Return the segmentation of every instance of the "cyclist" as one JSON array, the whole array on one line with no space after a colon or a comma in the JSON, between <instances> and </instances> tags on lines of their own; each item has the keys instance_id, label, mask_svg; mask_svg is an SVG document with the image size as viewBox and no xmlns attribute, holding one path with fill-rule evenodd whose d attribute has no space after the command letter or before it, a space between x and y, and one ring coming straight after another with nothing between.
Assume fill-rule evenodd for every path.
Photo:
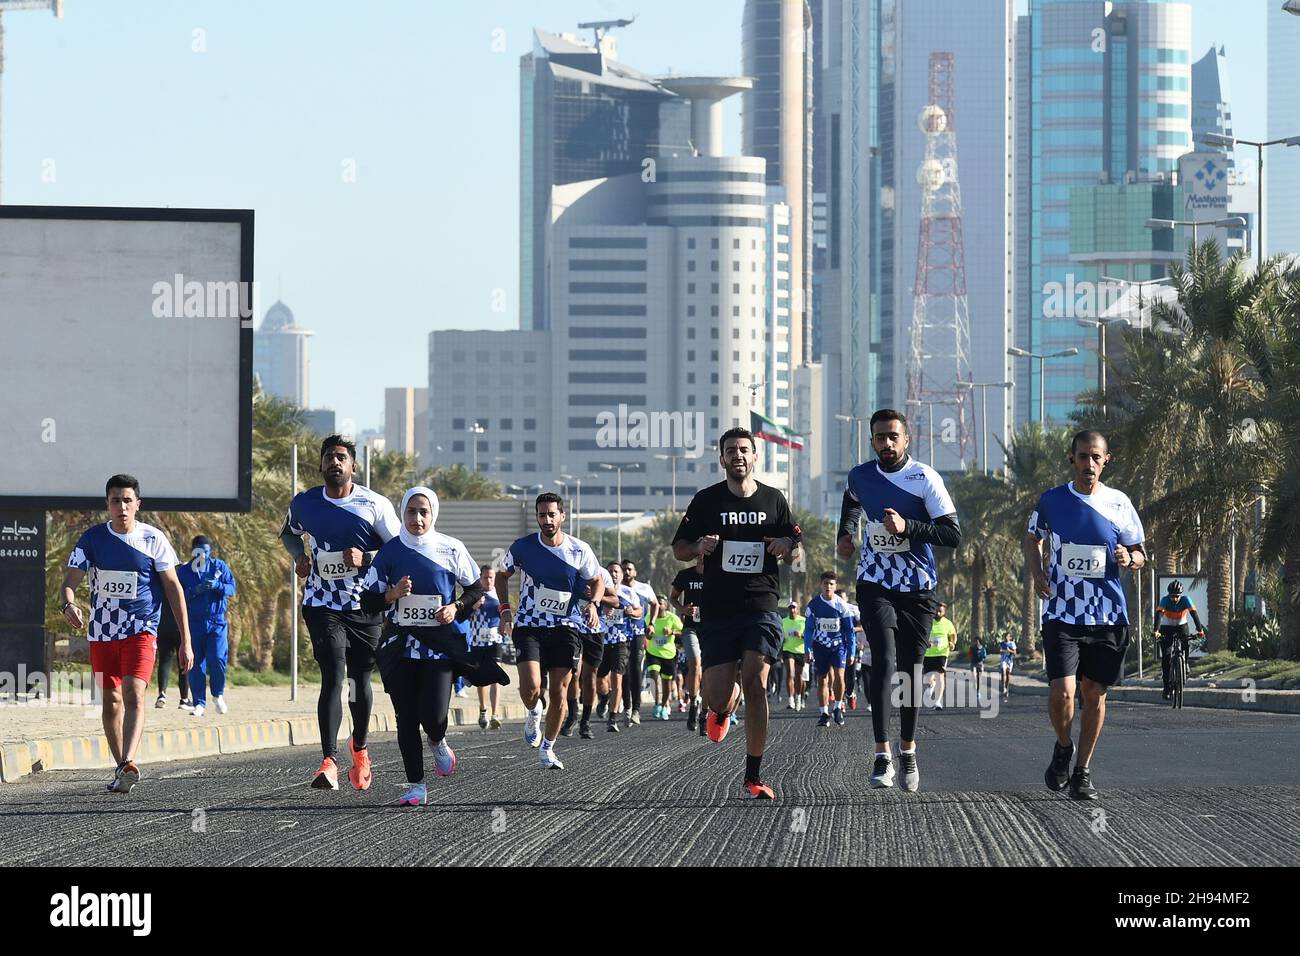
<instances>
[{"instance_id":1,"label":"cyclist","mask_svg":"<svg viewBox=\"0 0 1300 956\"><path fill-rule=\"evenodd\" d=\"M1163 698L1167 700L1171 697L1171 652L1174 640L1179 640L1184 657L1188 655L1189 643L1187 620L1189 615L1196 626L1198 637L1204 637L1204 629L1190 596L1184 594L1182 584L1176 580L1168 584L1167 593L1157 604L1153 624L1153 637L1159 640L1163 686Z\"/></svg>"}]
</instances>

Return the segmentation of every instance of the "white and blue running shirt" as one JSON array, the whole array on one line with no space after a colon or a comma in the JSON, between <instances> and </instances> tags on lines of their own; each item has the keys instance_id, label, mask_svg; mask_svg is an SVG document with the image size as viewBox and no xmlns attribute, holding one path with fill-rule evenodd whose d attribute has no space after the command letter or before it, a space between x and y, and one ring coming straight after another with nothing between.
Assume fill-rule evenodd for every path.
<instances>
[{"instance_id":1,"label":"white and blue running shirt","mask_svg":"<svg viewBox=\"0 0 1300 956\"><path fill-rule=\"evenodd\" d=\"M606 618L606 626L604 644L619 644L629 642L633 637L631 626L637 620L627 615L628 609L642 607L639 597L628 585L620 584L617 588L617 595L619 599L619 606L614 619ZM644 632L644 625L642 624L642 635Z\"/></svg>"},{"instance_id":2,"label":"white and blue running shirt","mask_svg":"<svg viewBox=\"0 0 1300 956\"><path fill-rule=\"evenodd\" d=\"M883 529L884 509L891 508L904 519L932 523L935 519L955 513L956 509L938 472L926 465L913 459L896 472L885 472L875 460L858 464L848 475L847 497L862 509L866 522L861 554L857 569L857 580L876 583L890 590L904 592L931 590L937 586L938 580L932 546L927 543L912 542L905 536L894 536Z\"/></svg>"},{"instance_id":3,"label":"white and blue running shirt","mask_svg":"<svg viewBox=\"0 0 1300 956\"><path fill-rule=\"evenodd\" d=\"M457 584L463 589L476 585L480 571L462 541L431 530L421 538L426 547L419 551L409 547L399 538L390 540L379 549L371 566L364 572L361 589L383 594L405 577L410 577L412 593L387 607L383 617L397 628L380 646L385 646L398 639L405 637L404 657L417 660L445 659L445 655L426 646L407 631L412 627L439 627L433 616L439 608L455 602Z\"/></svg>"},{"instance_id":4,"label":"white and blue running shirt","mask_svg":"<svg viewBox=\"0 0 1300 956\"><path fill-rule=\"evenodd\" d=\"M351 548L371 553L399 535L401 526L392 503L385 497L354 483L352 494L344 498L329 498L322 485L300 493L292 499L286 518L286 528L291 534L309 536L312 565L304 591L303 606L320 607L338 611L359 609L364 569L348 569L343 565L342 552Z\"/></svg>"},{"instance_id":5,"label":"white and blue running shirt","mask_svg":"<svg viewBox=\"0 0 1300 956\"><path fill-rule=\"evenodd\" d=\"M157 634L165 593L162 586L161 573L174 568L179 563L174 550L163 531L138 521L129 534L119 534L107 523L94 526L81 535L68 560L67 567L87 572L92 601L88 624L88 641L114 641L145 633Z\"/></svg>"},{"instance_id":6,"label":"white and blue running shirt","mask_svg":"<svg viewBox=\"0 0 1300 956\"><path fill-rule=\"evenodd\" d=\"M599 614L596 628L590 628L585 619L585 608L590 602L583 596L580 600L580 623L577 628L581 633L594 636L604 634L606 627L606 619L603 607L598 607ZM612 577L606 568L602 567L600 571L606 595L612 593L614 589Z\"/></svg>"},{"instance_id":7,"label":"white and blue running shirt","mask_svg":"<svg viewBox=\"0 0 1300 956\"><path fill-rule=\"evenodd\" d=\"M489 646L503 643L503 639L499 631L500 621L500 602L495 593L495 589L490 587L487 591L480 607L473 612L470 621L472 645L477 646Z\"/></svg>"},{"instance_id":8,"label":"white and blue running shirt","mask_svg":"<svg viewBox=\"0 0 1300 956\"><path fill-rule=\"evenodd\" d=\"M1040 540L1049 539L1052 552L1048 576L1052 594L1046 601L1043 619L1088 626L1128 625L1126 600L1113 554L1117 545L1133 546L1143 544L1144 534L1140 518L1127 495L1100 483L1092 495L1078 494L1069 483L1050 489L1042 495L1028 523L1028 532Z\"/></svg>"},{"instance_id":9,"label":"white and blue running shirt","mask_svg":"<svg viewBox=\"0 0 1300 956\"><path fill-rule=\"evenodd\" d=\"M541 534L537 532L517 539L504 556L502 569L509 572L519 570L521 574L519 608L512 621L514 627L537 628L570 627L578 630L582 622L580 603L588 583L599 578L601 569L595 554L587 543L566 534L560 546L552 547L542 543Z\"/></svg>"}]
</instances>

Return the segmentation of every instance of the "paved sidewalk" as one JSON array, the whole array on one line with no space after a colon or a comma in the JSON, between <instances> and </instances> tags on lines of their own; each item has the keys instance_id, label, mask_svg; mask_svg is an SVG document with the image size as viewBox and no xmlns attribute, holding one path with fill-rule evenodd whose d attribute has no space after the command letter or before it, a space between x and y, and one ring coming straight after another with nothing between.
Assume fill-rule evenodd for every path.
<instances>
[{"instance_id":1,"label":"paved sidewalk","mask_svg":"<svg viewBox=\"0 0 1300 956\"><path fill-rule=\"evenodd\" d=\"M242 752L271 747L320 745L316 714L319 685L302 684L296 701L289 701L289 687L228 687L225 697L230 711L220 716L211 706L202 718L178 709L174 690L165 707L156 710L151 699L147 707L139 757L146 761ZM111 768L114 764L102 731L101 710L86 693L59 694L56 690L54 703L46 699L24 702L0 701L0 781L11 782L36 770ZM371 730L378 733L397 730L391 701L380 685L375 683ZM476 724L479 702L475 688L467 688L465 697L452 697L450 719L452 725ZM525 714L515 685L499 689L498 715L505 721L521 721ZM352 731L351 717L345 701L339 739L345 739Z\"/></svg>"}]
</instances>

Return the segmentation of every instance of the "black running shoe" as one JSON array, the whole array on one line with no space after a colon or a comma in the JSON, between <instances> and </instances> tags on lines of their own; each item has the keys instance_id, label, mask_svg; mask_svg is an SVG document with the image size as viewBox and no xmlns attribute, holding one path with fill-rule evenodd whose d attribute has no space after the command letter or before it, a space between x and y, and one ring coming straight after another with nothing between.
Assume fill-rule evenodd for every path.
<instances>
[{"instance_id":1,"label":"black running shoe","mask_svg":"<svg viewBox=\"0 0 1300 956\"><path fill-rule=\"evenodd\" d=\"M579 734L582 739L593 739L594 735L588 721L581 721L579 729Z\"/></svg>"},{"instance_id":2,"label":"black running shoe","mask_svg":"<svg viewBox=\"0 0 1300 956\"><path fill-rule=\"evenodd\" d=\"M694 732L697 728L699 709L697 702L692 701L688 709L688 714L686 728L689 732Z\"/></svg>"},{"instance_id":3,"label":"black running shoe","mask_svg":"<svg viewBox=\"0 0 1300 956\"><path fill-rule=\"evenodd\" d=\"M698 720L698 732L699 736L707 736L707 709L702 708Z\"/></svg>"},{"instance_id":4,"label":"black running shoe","mask_svg":"<svg viewBox=\"0 0 1300 956\"><path fill-rule=\"evenodd\" d=\"M1073 774L1069 780L1069 797L1078 800L1099 800L1099 793L1091 782L1089 768L1076 767Z\"/></svg>"},{"instance_id":5,"label":"black running shoe","mask_svg":"<svg viewBox=\"0 0 1300 956\"><path fill-rule=\"evenodd\" d=\"M578 718L578 712L577 707L570 702L565 719L560 730L561 735L567 737L571 737L573 732L573 728Z\"/></svg>"},{"instance_id":6,"label":"black running shoe","mask_svg":"<svg viewBox=\"0 0 1300 956\"><path fill-rule=\"evenodd\" d=\"M602 719L606 717L608 706L608 698L604 696L599 698L595 711L595 715L598 719Z\"/></svg>"},{"instance_id":7,"label":"black running shoe","mask_svg":"<svg viewBox=\"0 0 1300 956\"><path fill-rule=\"evenodd\" d=\"M1067 747L1063 747L1058 743L1054 745L1053 756L1050 764L1045 773L1045 782L1047 787L1054 792L1060 792L1066 789L1070 779L1070 762L1074 753L1074 746L1072 742Z\"/></svg>"},{"instance_id":8,"label":"black running shoe","mask_svg":"<svg viewBox=\"0 0 1300 956\"><path fill-rule=\"evenodd\" d=\"M823 713L818 720L817 727L822 728L829 727L831 723L831 717L829 713Z\"/></svg>"},{"instance_id":9,"label":"black running shoe","mask_svg":"<svg viewBox=\"0 0 1300 956\"><path fill-rule=\"evenodd\" d=\"M846 723L842 712L842 708L837 708L833 713L833 717L834 723L838 726L842 726Z\"/></svg>"},{"instance_id":10,"label":"black running shoe","mask_svg":"<svg viewBox=\"0 0 1300 956\"><path fill-rule=\"evenodd\" d=\"M620 731L616 721L612 719L607 722L607 732L612 733L619 733Z\"/></svg>"}]
</instances>

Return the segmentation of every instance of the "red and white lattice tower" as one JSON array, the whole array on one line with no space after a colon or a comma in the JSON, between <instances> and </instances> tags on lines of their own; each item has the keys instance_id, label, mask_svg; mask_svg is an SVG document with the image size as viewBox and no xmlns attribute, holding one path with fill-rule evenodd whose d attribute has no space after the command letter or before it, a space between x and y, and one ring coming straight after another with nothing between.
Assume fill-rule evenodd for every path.
<instances>
[{"instance_id":1,"label":"red and white lattice tower","mask_svg":"<svg viewBox=\"0 0 1300 956\"><path fill-rule=\"evenodd\" d=\"M917 122L926 139L926 156L916 172L922 201L907 387L909 404L929 401L956 413L959 462L945 461L947 468L965 461L973 445L970 408L970 389L959 387L958 382L971 382L969 319L961 202L954 118L954 54L938 51L929 55L929 104L921 112Z\"/></svg>"}]
</instances>

